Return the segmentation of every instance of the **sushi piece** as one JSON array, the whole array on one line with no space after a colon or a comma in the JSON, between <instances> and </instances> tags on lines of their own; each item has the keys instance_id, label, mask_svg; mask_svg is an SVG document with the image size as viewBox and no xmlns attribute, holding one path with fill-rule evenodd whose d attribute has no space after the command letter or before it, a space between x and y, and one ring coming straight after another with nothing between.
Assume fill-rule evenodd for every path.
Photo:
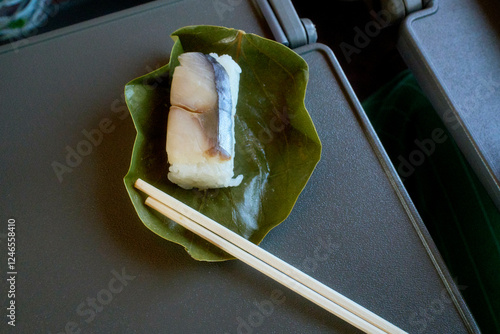
<instances>
[{"instance_id":1,"label":"sushi piece","mask_svg":"<svg viewBox=\"0 0 500 334\"><path fill-rule=\"evenodd\" d=\"M175 68L172 81L170 99L171 105L168 116L166 149L170 166L168 176L169 180L183 188L188 189L195 187L201 189L239 186L244 176L233 177L235 146L234 118L236 110L241 69L235 61L228 55L205 54L197 52L188 52L182 54L178 57L180 65Z\"/></svg>"}]
</instances>

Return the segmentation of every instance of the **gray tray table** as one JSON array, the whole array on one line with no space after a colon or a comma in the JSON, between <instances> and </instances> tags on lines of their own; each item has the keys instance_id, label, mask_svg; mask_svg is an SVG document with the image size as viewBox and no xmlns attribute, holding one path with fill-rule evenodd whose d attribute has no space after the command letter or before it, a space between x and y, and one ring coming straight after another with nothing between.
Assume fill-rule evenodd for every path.
<instances>
[{"instance_id":1,"label":"gray tray table","mask_svg":"<svg viewBox=\"0 0 500 334\"><path fill-rule=\"evenodd\" d=\"M6 45L0 49L1 104L0 123L2 171L0 175L1 251L0 260L3 276L1 288L3 310L0 333L356 333L356 329L240 262L207 263L193 261L181 247L161 239L143 226L136 214L125 190L122 179L128 169L135 130L124 103L123 88L128 81L166 63L173 43L168 34L180 27L192 24L212 24L232 27L272 38L271 31L257 3L250 1L227 2L231 10L221 13L216 5L219 1L184 0L154 2L28 39L17 47ZM459 287L453 281L330 49L316 43L295 48L311 66L306 102L323 144L322 159L288 219L269 234L262 243L262 247L411 333L479 333L478 329L460 294ZM7 237L9 219L15 220L16 246L15 283L16 327L9 327L6 307L13 298L8 296ZM79 149L86 154L68 159L70 171L58 178L53 169L54 162L65 163L68 152ZM95 136L92 146L84 143L97 128L103 137Z\"/></svg>"}]
</instances>

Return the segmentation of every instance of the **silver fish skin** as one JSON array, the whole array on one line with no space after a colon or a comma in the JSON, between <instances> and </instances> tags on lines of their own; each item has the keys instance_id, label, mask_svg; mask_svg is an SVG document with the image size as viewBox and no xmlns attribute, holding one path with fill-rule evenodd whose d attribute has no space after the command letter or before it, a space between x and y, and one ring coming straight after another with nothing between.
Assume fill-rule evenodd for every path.
<instances>
[{"instance_id":1,"label":"silver fish skin","mask_svg":"<svg viewBox=\"0 0 500 334\"><path fill-rule=\"evenodd\" d=\"M226 157L230 160L230 154L234 139L232 133L233 122L232 111L232 102L230 82L229 76L223 66L213 57L209 55L205 55L210 63L211 63L214 70L215 84L218 97L218 117L217 126L218 124L217 149L222 157Z\"/></svg>"}]
</instances>

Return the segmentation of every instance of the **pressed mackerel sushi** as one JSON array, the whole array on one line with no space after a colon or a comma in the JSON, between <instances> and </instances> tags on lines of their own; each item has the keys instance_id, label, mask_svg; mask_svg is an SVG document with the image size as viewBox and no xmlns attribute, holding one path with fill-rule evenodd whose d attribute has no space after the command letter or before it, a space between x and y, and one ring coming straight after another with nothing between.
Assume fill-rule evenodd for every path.
<instances>
[{"instance_id":1,"label":"pressed mackerel sushi","mask_svg":"<svg viewBox=\"0 0 500 334\"><path fill-rule=\"evenodd\" d=\"M233 177L235 147L234 124L238 94L241 69L235 61L228 55L205 54L197 52L189 52L181 54L178 58L180 65L175 68L172 81L170 99L171 105L168 116L166 149L170 166L168 176L169 180L186 189L190 189L194 187L202 189L237 186L241 183L243 176Z\"/></svg>"}]
</instances>

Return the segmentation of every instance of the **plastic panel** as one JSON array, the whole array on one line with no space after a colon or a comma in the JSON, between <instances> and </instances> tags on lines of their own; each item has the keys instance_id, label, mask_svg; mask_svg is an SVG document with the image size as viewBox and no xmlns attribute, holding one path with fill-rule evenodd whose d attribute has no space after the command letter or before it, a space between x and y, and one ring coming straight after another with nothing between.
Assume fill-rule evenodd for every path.
<instances>
[{"instance_id":1,"label":"plastic panel","mask_svg":"<svg viewBox=\"0 0 500 334\"><path fill-rule=\"evenodd\" d=\"M399 43L399 50L456 141L500 210L500 78L500 3L495 0L476 1L470 0L436 0L426 9L410 15L402 25Z\"/></svg>"}]
</instances>

